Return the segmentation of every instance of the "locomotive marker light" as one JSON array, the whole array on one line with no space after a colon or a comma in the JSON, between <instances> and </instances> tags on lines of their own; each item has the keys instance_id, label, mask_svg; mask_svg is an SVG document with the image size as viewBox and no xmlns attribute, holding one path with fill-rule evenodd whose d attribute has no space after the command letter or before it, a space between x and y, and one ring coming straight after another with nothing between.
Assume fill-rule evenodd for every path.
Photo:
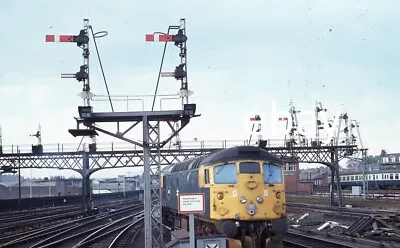
<instances>
[{"instance_id":1,"label":"locomotive marker light","mask_svg":"<svg viewBox=\"0 0 400 248\"><path fill-rule=\"evenodd\" d=\"M204 202L205 195L200 193L194 193L192 194L179 194L178 199L178 212L181 214L189 214L189 228L190 246L191 248L195 248L195 238L194 217L194 213L204 213L205 211L205 200Z\"/></svg>"}]
</instances>

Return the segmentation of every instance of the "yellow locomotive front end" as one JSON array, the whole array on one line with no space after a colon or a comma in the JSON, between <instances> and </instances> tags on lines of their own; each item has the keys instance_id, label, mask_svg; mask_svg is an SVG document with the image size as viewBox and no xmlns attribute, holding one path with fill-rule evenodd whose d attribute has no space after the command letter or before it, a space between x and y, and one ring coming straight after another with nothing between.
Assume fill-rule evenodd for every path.
<instances>
[{"instance_id":1,"label":"yellow locomotive front end","mask_svg":"<svg viewBox=\"0 0 400 248\"><path fill-rule=\"evenodd\" d=\"M281 165L270 161L249 159L242 159L223 162L208 167L204 167L204 171L200 172L200 176L204 178L204 187L210 188L210 219L213 220L219 232L226 234L231 237L235 237L256 233L260 237L264 237L286 231L285 191L283 170Z\"/></svg>"}]
</instances>

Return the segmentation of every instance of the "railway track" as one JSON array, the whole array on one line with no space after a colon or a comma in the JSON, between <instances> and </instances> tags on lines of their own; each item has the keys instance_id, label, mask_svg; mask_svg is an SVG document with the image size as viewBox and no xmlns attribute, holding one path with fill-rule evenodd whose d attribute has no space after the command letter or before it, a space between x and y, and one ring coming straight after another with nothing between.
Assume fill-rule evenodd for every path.
<instances>
[{"instance_id":1,"label":"railway track","mask_svg":"<svg viewBox=\"0 0 400 248\"><path fill-rule=\"evenodd\" d=\"M50 211L61 211L67 209L80 209L80 205L68 205L64 206L60 206L54 207L42 208L27 210L15 211L1 212L0 215L0 219L8 218L12 217L25 216L46 213Z\"/></svg>"},{"instance_id":2,"label":"railway track","mask_svg":"<svg viewBox=\"0 0 400 248\"><path fill-rule=\"evenodd\" d=\"M45 208L18 211L6 212L0 212L0 223L6 222L12 219L12 221L18 220L18 218L22 218L37 217L44 216L48 214L53 214L59 212L75 210L80 210L82 206L78 205L68 205L64 206L61 206ZM115 205L119 203L127 202L126 198L125 199L117 200L110 202L109 201L103 202L99 202L98 205L99 207L110 206Z\"/></svg>"},{"instance_id":3,"label":"railway track","mask_svg":"<svg viewBox=\"0 0 400 248\"><path fill-rule=\"evenodd\" d=\"M287 230L289 231L285 234L283 244L291 247L308 248L340 248L338 247L345 248L395 248L385 243L357 238L346 237L339 235L324 233L326 234L309 231L303 231Z\"/></svg>"},{"instance_id":4,"label":"railway track","mask_svg":"<svg viewBox=\"0 0 400 248\"><path fill-rule=\"evenodd\" d=\"M41 228L44 226L54 225L69 219L80 217L84 217L87 213L79 208L74 208L70 209L65 209L61 210L44 212L39 214L38 216L36 215L29 214L25 216L24 215L20 216L7 218L3 218L3 223L0 219L0 232L1 236L5 236L15 232L24 231ZM98 210L103 210L110 206L114 206L123 205L131 202L131 200L122 200L124 201L113 202L109 202L98 206ZM0 244L2 239L0 238Z\"/></svg>"},{"instance_id":5,"label":"railway track","mask_svg":"<svg viewBox=\"0 0 400 248\"><path fill-rule=\"evenodd\" d=\"M79 207L74 207L70 208L60 209L55 210L51 210L43 211L36 213L29 213L12 216L9 216L0 218L0 224L4 224L12 222L23 221L30 219L42 217L46 217L50 215L53 215L61 213L77 211L79 211L82 209Z\"/></svg>"},{"instance_id":6,"label":"railway track","mask_svg":"<svg viewBox=\"0 0 400 248\"><path fill-rule=\"evenodd\" d=\"M397 200L391 199L367 199L365 200L361 198L344 198L343 203L344 205L348 204L354 207L366 208L385 209L391 207L399 212L399 208L397 206L398 198ZM295 203L300 202L314 204L329 204L330 202L329 197L314 195L301 195L287 194L287 203Z\"/></svg>"},{"instance_id":7,"label":"railway track","mask_svg":"<svg viewBox=\"0 0 400 248\"><path fill-rule=\"evenodd\" d=\"M50 243L57 239L62 239L65 235L74 234L78 233L79 235L80 230L85 230L89 229L93 226L103 225L107 224L114 219L116 219L131 213L136 210L144 208L142 204L137 204L137 205L125 207L116 210L112 212L105 212L94 216L90 216L68 221L57 225L52 225L52 226L30 231L18 233L0 238L0 247L38 247L40 246L34 246L36 245L44 243ZM35 244L28 246L27 245L37 242Z\"/></svg>"},{"instance_id":8,"label":"railway track","mask_svg":"<svg viewBox=\"0 0 400 248\"><path fill-rule=\"evenodd\" d=\"M144 216L144 211L139 212L139 213L117 220L110 224L99 229L88 236L73 247L74 248L98 248L103 247L117 248L121 248L126 247L129 240L129 234L133 231L132 241L136 238L143 224ZM135 220L132 223L132 218Z\"/></svg>"},{"instance_id":9,"label":"railway track","mask_svg":"<svg viewBox=\"0 0 400 248\"><path fill-rule=\"evenodd\" d=\"M289 208L295 208L309 210L318 210L318 212L324 212L329 213L336 212L342 214L357 216L383 215L399 215L399 212L393 211L384 210L376 209L372 209L352 208L340 207L324 205L316 204L301 203L287 202L286 205Z\"/></svg>"},{"instance_id":10,"label":"railway track","mask_svg":"<svg viewBox=\"0 0 400 248\"><path fill-rule=\"evenodd\" d=\"M341 244L334 241L326 240L317 237L313 237L302 234L292 233L289 232L285 235L283 243L285 245L289 245L290 247L309 248L323 248L321 247L328 248L355 248L353 245Z\"/></svg>"},{"instance_id":11,"label":"railway track","mask_svg":"<svg viewBox=\"0 0 400 248\"><path fill-rule=\"evenodd\" d=\"M143 224L137 225L135 224L137 223L132 223L121 231L111 242L108 246L107 248L118 248L135 247L134 244L136 244L138 248L140 245L136 243L137 239L139 235L142 231ZM142 217L141 222L143 222L143 218Z\"/></svg>"},{"instance_id":12,"label":"railway track","mask_svg":"<svg viewBox=\"0 0 400 248\"><path fill-rule=\"evenodd\" d=\"M314 212L323 213L325 217L330 216L337 220L343 220L350 221L357 224L357 221L365 219L365 217L383 219L389 222L392 218L396 219L400 214L400 212L377 209L350 208L330 206L326 205L303 203L297 203L289 202L287 205L288 209L299 213ZM323 240L327 240L334 243L341 244L339 247L393 247L383 239L379 239L379 237L374 240L373 237L363 238L355 238L355 235L346 235L342 232L335 234L328 231L302 230L304 234L298 233L293 234L291 230L287 236L288 242L287 244L291 247L323 247L321 246L306 246L299 244L295 244L301 237L293 237L302 235L305 240L314 237L318 237ZM338 247L333 244L330 246L328 244L324 247ZM346 242L343 244L339 243L339 241ZM393 232L396 232L396 228L393 228ZM305 235L304 232L308 232ZM321 242L320 240L315 242ZM399 247L398 245L394 247ZM290 242L294 243L290 244Z\"/></svg>"}]
</instances>

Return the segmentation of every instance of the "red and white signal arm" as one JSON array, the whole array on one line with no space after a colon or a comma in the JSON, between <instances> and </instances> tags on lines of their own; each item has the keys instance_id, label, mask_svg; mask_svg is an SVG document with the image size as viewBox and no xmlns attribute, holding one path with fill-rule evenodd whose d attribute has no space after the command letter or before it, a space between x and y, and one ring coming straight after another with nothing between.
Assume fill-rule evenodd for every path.
<instances>
[{"instance_id":1,"label":"red and white signal arm","mask_svg":"<svg viewBox=\"0 0 400 248\"><path fill-rule=\"evenodd\" d=\"M204 213L205 211L205 195L202 193L185 194L187 193L183 194L179 194L178 197L178 212L182 214L199 213Z\"/></svg>"}]
</instances>

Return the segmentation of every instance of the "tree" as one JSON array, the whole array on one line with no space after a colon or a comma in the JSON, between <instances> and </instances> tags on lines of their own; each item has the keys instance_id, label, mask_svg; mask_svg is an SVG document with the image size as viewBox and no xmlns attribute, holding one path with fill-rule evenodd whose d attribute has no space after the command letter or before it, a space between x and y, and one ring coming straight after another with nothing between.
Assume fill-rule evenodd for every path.
<instances>
[{"instance_id":1,"label":"tree","mask_svg":"<svg viewBox=\"0 0 400 248\"><path fill-rule=\"evenodd\" d=\"M387 153L384 148L383 150L382 148L380 155L381 156L385 156Z\"/></svg>"},{"instance_id":2,"label":"tree","mask_svg":"<svg viewBox=\"0 0 400 248\"><path fill-rule=\"evenodd\" d=\"M378 163L380 159L380 156L373 156L371 155L367 157L366 160L367 164L371 164L370 165L374 164L374 165Z\"/></svg>"}]
</instances>

